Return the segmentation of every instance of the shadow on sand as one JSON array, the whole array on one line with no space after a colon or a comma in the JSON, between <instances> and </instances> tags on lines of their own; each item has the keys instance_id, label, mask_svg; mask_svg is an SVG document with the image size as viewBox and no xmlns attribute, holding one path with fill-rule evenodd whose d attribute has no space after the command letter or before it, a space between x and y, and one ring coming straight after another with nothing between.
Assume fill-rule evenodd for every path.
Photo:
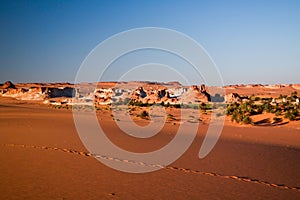
<instances>
[{"instance_id":1,"label":"shadow on sand","mask_svg":"<svg viewBox=\"0 0 300 200\"><path fill-rule=\"evenodd\" d=\"M284 125L290 123L287 121L283 122L282 119L280 121L274 122L276 121L271 121L270 118L266 118L264 119L263 119L253 123L254 126L279 126Z\"/></svg>"}]
</instances>

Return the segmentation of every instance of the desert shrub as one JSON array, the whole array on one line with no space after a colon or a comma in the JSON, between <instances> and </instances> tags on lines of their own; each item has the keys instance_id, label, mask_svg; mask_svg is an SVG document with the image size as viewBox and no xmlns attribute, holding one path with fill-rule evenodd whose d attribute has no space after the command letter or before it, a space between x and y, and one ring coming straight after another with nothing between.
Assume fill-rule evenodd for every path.
<instances>
[{"instance_id":1,"label":"desert shrub","mask_svg":"<svg viewBox=\"0 0 300 200\"><path fill-rule=\"evenodd\" d=\"M257 114L256 107L257 107L254 103L253 101L247 101L249 102L245 102L240 105L241 108L244 113L249 113L247 114L252 115Z\"/></svg>"},{"instance_id":2,"label":"desert shrub","mask_svg":"<svg viewBox=\"0 0 300 200\"><path fill-rule=\"evenodd\" d=\"M243 124L252 124L252 119L248 116L243 116L242 121Z\"/></svg>"},{"instance_id":3,"label":"desert shrub","mask_svg":"<svg viewBox=\"0 0 300 200\"><path fill-rule=\"evenodd\" d=\"M272 110L272 104L271 106L270 102L264 102L263 105L263 110L268 113L270 113Z\"/></svg>"},{"instance_id":4,"label":"desert shrub","mask_svg":"<svg viewBox=\"0 0 300 200\"><path fill-rule=\"evenodd\" d=\"M234 109L232 113L230 114L232 115L231 119L232 121L236 121L238 123L242 122L241 121L241 114L240 109Z\"/></svg>"},{"instance_id":5,"label":"desert shrub","mask_svg":"<svg viewBox=\"0 0 300 200\"><path fill-rule=\"evenodd\" d=\"M169 120L175 120L174 116L171 114L167 114L166 119Z\"/></svg>"},{"instance_id":6,"label":"desert shrub","mask_svg":"<svg viewBox=\"0 0 300 200\"><path fill-rule=\"evenodd\" d=\"M256 107L250 107L248 111L248 112L250 116L258 114L255 108Z\"/></svg>"},{"instance_id":7,"label":"desert shrub","mask_svg":"<svg viewBox=\"0 0 300 200\"><path fill-rule=\"evenodd\" d=\"M181 108L181 105L179 104L175 104L170 107L177 108Z\"/></svg>"},{"instance_id":8,"label":"desert shrub","mask_svg":"<svg viewBox=\"0 0 300 200\"><path fill-rule=\"evenodd\" d=\"M201 105L202 104L198 105L200 104L194 104L191 103L187 104L177 104L170 106L175 108L190 109L195 109L195 110L199 109L199 108L204 110L206 108L202 108L200 107Z\"/></svg>"},{"instance_id":9,"label":"desert shrub","mask_svg":"<svg viewBox=\"0 0 300 200\"><path fill-rule=\"evenodd\" d=\"M149 117L149 113L148 112L144 110L144 111L141 112L140 117L145 119L145 118Z\"/></svg>"},{"instance_id":10,"label":"desert shrub","mask_svg":"<svg viewBox=\"0 0 300 200\"><path fill-rule=\"evenodd\" d=\"M295 114L295 117L299 116L299 111L296 109L294 109L291 111L294 116Z\"/></svg>"},{"instance_id":11,"label":"desert shrub","mask_svg":"<svg viewBox=\"0 0 300 200\"><path fill-rule=\"evenodd\" d=\"M255 97L255 101L260 101L261 98L259 97Z\"/></svg>"},{"instance_id":12,"label":"desert shrub","mask_svg":"<svg viewBox=\"0 0 300 200\"><path fill-rule=\"evenodd\" d=\"M231 121L234 121L238 123L245 124L251 124L252 122L252 120L250 116L252 111L253 112L255 112L250 110L254 109L251 107L252 105L246 102L241 104L236 103L229 105L227 108L226 114L229 115L231 115Z\"/></svg>"},{"instance_id":13,"label":"desert shrub","mask_svg":"<svg viewBox=\"0 0 300 200\"><path fill-rule=\"evenodd\" d=\"M256 110L257 115L258 114L262 114L264 110L264 109L263 105L257 105Z\"/></svg>"},{"instance_id":14,"label":"desert shrub","mask_svg":"<svg viewBox=\"0 0 300 200\"><path fill-rule=\"evenodd\" d=\"M254 94L252 94L249 99L252 101L255 101L255 97Z\"/></svg>"},{"instance_id":15,"label":"desert shrub","mask_svg":"<svg viewBox=\"0 0 300 200\"><path fill-rule=\"evenodd\" d=\"M227 105L226 103L219 103L218 106L218 108L226 109Z\"/></svg>"},{"instance_id":16,"label":"desert shrub","mask_svg":"<svg viewBox=\"0 0 300 200\"><path fill-rule=\"evenodd\" d=\"M131 100L129 103L129 105L136 106L141 106L142 104L142 102L141 101L137 101Z\"/></svg>"},{"instance_id":17,"label":"desert shrub","mask_svg":"<svg viewBox=\"0 0 300 200\"><path fill-rule=\"evenodd\" d=\"M239 107L239 104L238 103L235 103L227 105L226 115L233 115L234 111Z\"/></svg>"},{"instance_id":18,"label":"desert shrub","mask_svg":"<svg viewBox=\"0 0 300 200\"><path fill-rule=\"evenodd\" d=\"M147 107L152 106L148 103L143 103L140 101L136 101L138 102L133 102L135 103L129 105L132 105L142 107Z\"/></svg>"},{"instance_id":19,"label":"desert shrub","mask_svg":"<svg viewBox=\"0 0 300 200\"><path fill-rule=\"evenodd\" d=\"M240 121L238 117L238 113L234 111L231 115L231 120L232 122L236 121L238 124Z\"/></svg>"},{"instance_id":20,"label":"desert shrub","mask_svg":"<svg viewBox=\"0 0 300 200\"><path fill-rule=\"evenodd\" d=\"M275 123L278 123L282 121L282 118L276 117L274 117L273 120Z\"/></svg>"},{"instance_id":21,"label":"desert shrub","mask_svg":"<svg viewBox=\"0 0 300 200\"><path fill-rule=\"evenodd\" d=\"M212 104L206 104L205 106L205 110L211 110L212 108Z\"/></svg>"},{"instance_id":22,"label":"desert shrub","mask_svg":"<svg viewBox=\"0 0 300 200\"><path fill-rule=\"evenodd\" d=\"M290 121L294 121L299 114L298 110L293 109L291 110L286 111L284 117L290 120Z\"/></svg>"},{"instance_id":23,"label":"desert shrub","mask_svg":"<svg viewBox=\"0 0 300 200\"><path fill-rule=\"evenodd\" d=\"M275 112L275 116L280 116L281 114L281 110L278 110Z\"/></svg>"},{"instance_id":24,"label":"desert shrub","mask_svg":"<svg viewBox=\"0 0 300 200\"><path fill-rule=\"evenodd\" d=\"M250 117L245 115L242 113L237 113L233 115L235 117L232 119L238 123L244 124L248 124L251 123L251 119Z\"/></svg>"},{"instance_id":25,"label":"desert shrub","mask_svg":"<svg viewBox=\"0 0 300 200\"><path fill-rule=\"evenodd\" d=\"M297 92L295 91L291 93L291 97L292 97L296 99L297 97Z\"/></svg>"},{"instance_id":26,"label":"desert shrub","mask_svg":"<svg viewBox=\"0 0 300 200\"><path fill-rule=\"evenodd\" d=\"M199 106L199 107L201 110L205 110L206 106L206 105L203 101Z\"/></svg>"},{"instance_id":27,"label":"desert shrub","mask_svg":"<svg viewBox=\"0 0 300 200\"><path fill-rule=\"evenodd\" d=\"M249 100L245 102L241 103L236 103L228 104L227 107L226 111L226 115L231 116L231 120L237 122L237 123L250 124L252 123L252 120L250 116L257 114L262 114L263 112L270 113L274 113L276 117L276 118L272 119L276 122L276 120L282 120L281 118L277 119L278 117L282 115L286 118L292 121L297 119L298 116L300 116L299 111L300 113L300 104L295 103L297 97L297 93L293 92L288 98L286 95L279 95L281 96L277 99L282 99L284 98L288 100L286 101L281 101L280 103L276 103L276 105L271 104L273 98L262 98L260 99L260 104L256 104L253 102L258 101L259 101L259 99L254 96L251 96Z\"/></svg>"},{"instance_id":28,"label":"desert shrub","mask_svg":"<svg viewBox=\"0 0 300 200\"><path fill-rule=\"evenodd\" d=\"M192 109L196 109L195 110L199 109L199 105L197 104L193 104L192 107Z\"/></svg>"},{"instance_id":29,"label":"desert shrub","mask_svg":"<svg viewBox=\"0 0 300 200\"><path fill-rule=\"evenodd\" d=\"M292 121L295 120L295 116L293 115L288 111L287 111L284 116L286 118Z\"/></svg>"},{"instance_id":30,"label":"desert shrub","mask_svg":"<svg viewBox=\"0 0 300 200\"><path fill-rule=\"evenodd\" d=\"M288 99L286 100L290 101L294 101L295 99L292 97L290 96L286 98Z\"/></svg>"},{"instance_id":31,"label":"desert shrub","mask_svg":"<svg viewBox=\"0 0 300 200\"><path fill-rule=\"evenodd\" d=\"M100 107L95 106L95 110L100 110Z\"/></svg>"},{"instance_id":32,"label":"desert shrub","mask_svg":"<svg viewBox=\"0 0 300 200\"><path fill-rule=\"evenodd\" d=\"M265 97L261 98L261 101L264 102L271 102L272 100L272 98L270 97ZM283 97L284 97L284 96L283 95ZM285 95L285 97L286 97L286 96Z\"/></svg>"},{"instance_id":33,"label":"desert shrub","mask_svg":"<svg viewBox=\"0 0 300 200\"><path fill-rule=\"evenodd\" d=\"M212 109L226 109L228 105L225 103L215 103L212 105Z\"/></svg>"}]
</instances>

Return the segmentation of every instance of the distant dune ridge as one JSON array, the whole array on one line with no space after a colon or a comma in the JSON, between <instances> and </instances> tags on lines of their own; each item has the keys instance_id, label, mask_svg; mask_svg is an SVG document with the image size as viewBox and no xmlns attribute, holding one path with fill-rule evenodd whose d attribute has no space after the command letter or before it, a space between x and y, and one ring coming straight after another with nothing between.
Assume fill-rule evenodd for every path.
<instances>
[{"instance_id":1,"label":"distant dune ridge","mask_svg":"<svg viewBox=\"0 0 300 200\"><path fill-rule=\"evenodd\" d=\"M5 83L1 85L1 89L9 89L10 88L15 89L15 85L10 81L6 81Z\"/></svg>"},{"instance_id":2,"label":"distant dune ridge","mask_svg":"<svg viewBox=\"0 0 300 200\"><path fill-rule=\"evenodd\" d=\"M0 86L0 96L13 97L20 100L33 100L42 102L46 104L56 104L54 105L66 104L73 105L73 97L75 97L83 104L84 104L94 100L96 105L105 105L113 103L122 103L126 102L146 104L168 104L173 105L181 103L192 104L204 102L217 101L221 102L225 101L229 103L242 101L252 95L263 97L276 97L281 94L289 94L292 92L300 90L300 84L265 85L258 84L242 85L233 85L225 86L226 95L210 94L209 87L203 85L183 86L177 82L162 83L152 82L104 82L97 83L96 90L93 83L88 83L80 84L80 87L69 83L34 83L14 84L10 81L7 81Z\"/></svg>"}]
</instances>

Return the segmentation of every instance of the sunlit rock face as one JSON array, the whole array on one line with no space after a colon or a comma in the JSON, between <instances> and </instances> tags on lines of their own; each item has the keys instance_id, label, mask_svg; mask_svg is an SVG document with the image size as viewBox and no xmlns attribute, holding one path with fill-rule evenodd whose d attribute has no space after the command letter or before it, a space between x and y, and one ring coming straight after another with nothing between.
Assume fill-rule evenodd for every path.
<instances>
[{"instance_id":1,"label":"sunlit rock face","mask_svg":"<svg viewBox=\"0 0 300 200\"><path fill-rule=\"evenodd\" d=\"M72 105L93 106L98 107L104 105L123 105L146 106L157 104L164 106L171 106L175 107L186 106L194 107L198 105L202 105L208 103L225 103L229 104L234 103L242 103L254 97L265 98L272 98L272 104L276 104L282 102L286 102L287 98L277 99L279 95L287 96L294 92L300 93L300 84L263 85L259 84L237 85L230 85L222 87L224 93L220 95L220 90L213 86L199 85L185 86L181 85L177 82L162 83L156 82L107 82L74 84L66 83L24 83L20 84L7 81L0 85L0 96L14 98L21 100L33 101L50 105ZM294 104L299 104L299 98L296 98Z\"/></svg>"},{"instance_id":2,"label":"sunlit rock face","mask_svg":"<svg viewBox=\"0 0 300 200\"><path fill-rule=\"evenodd\" d=\"M10 81L6 81L5 83L1 85L1 89L11 89L9 88L15 89L16 88L14 84Z\"/></svg>"},{"instance_id":3,"label":"sunlit rock face","mask_svg":"<svg viewBox=\"0 0 300 200\"><path fill-rule=\"evenodd\" d=\"M47 104L58 104L62 103L73 104L72 98L77 98L77 102L81 102L84 104L91 101L95 103L95 105L103 105L115 103L125 103L160 104L168 104L172 105L186 103L209 102L211 98L206 89L205 85L195 86L183 86L176 82L168 83L137 82L128 82L120 83L119 85L106 83L106 84L99 83L95 89L91 88L89 83L76 89L75 85L67 83L58 83L40 84L36 83L32 84L18 84L15 86L12 82L8 81L1 85L0 94L7 97L13 97L22 100L40 100Z\"/></svg>"},{"instance_id":4,"label":"sunlit rock face","mask_svg":"<svg viewBox=\"0 0 300 200\"><path fill-rule=\"evenodd\" d=\"M18 84L18 86L14 85L12 82L8 81L1 85L0 92L1 95L7 97L12 97L21 100L43 100L53 98L59 98L63 97L68 98L73 98L76 93L74 89L74 87L68 87L70 86L65 87L60 84L55 85L51 84L44 86L44 84Z\"/></svg>"},{"instance_id":5,"label":"sunlit rock face","mask_svg":"<svg viewBox=\"0 0 300 200\"><path fill-rule=\"evenodd\" d=\"M268 97L275 98L277 93L285 95L288 95L292 92L300 90L300 84L265 85L258 84L242 85L231 85L223 87L225 94L214 93L212 88L202 84L202 85L183 86L176 82L163 83L153 82L111 82L89 83L80 84L76 85L68 83L29 83L15 84L10 81L0 84L0 95L6 97L12 97L21 100L32 100L44 102L46 104L74 104L74 102L84 104L93 105L126 104L134 104L138 105L143 104L160 104L164 105L193 104L212 102L227 102L225 103L241 102L248 99L252 95L259 96L263 98Z\"/></svg>"},{"instance_id":6,"label":"sunlit rock face","mask_svg":"<svg viewBox=\"0 0 300 200\"><path fill-rule=\"evenodd\" d=\"M227 94L225 98L227 103L241 102L242 100L242 99L239 94L235 93L229 93L231 94Z\"/></svg>"}]
</instances>

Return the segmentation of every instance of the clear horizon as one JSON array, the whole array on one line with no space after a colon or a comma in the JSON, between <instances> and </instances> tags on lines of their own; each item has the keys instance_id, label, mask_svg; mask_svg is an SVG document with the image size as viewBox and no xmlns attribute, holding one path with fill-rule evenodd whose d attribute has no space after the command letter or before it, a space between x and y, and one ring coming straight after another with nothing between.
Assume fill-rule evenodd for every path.
<instances>
[{"instance_id":1,"label":"clear horizon","mask_svg":"<svg viewBox=\"0 0 300 200\"><path fill-rule=\"evenodd\" d=\"M238 84L281 84L300 83L298 77L300 73L300 1L253 1L249 2L231 1L215 1L211 2L197 1L182 2L178 1L85 1L2 1L0 11L2 29L0 33L1 41L0 68L1 66L0 83L10 80L15 83L44 82L74 82L77 71L87 55L101 42L117 33L130 29L144 27L159 27L171 29L181 32L191 37L204 47L218 67L225 85ZM114 67L106 77L107 81L116 81L115 75L124 65L134 63L125 60ZM179 80L164 80L163 76L157 77L158 71L154 70L153 74L149 73L149 79L159 78L153 81L166 82ZM184 70L184 66L179 63L177 67ZM191 80L196 83L201 83L203 80Z\"/></svg>"}]
</instances>

